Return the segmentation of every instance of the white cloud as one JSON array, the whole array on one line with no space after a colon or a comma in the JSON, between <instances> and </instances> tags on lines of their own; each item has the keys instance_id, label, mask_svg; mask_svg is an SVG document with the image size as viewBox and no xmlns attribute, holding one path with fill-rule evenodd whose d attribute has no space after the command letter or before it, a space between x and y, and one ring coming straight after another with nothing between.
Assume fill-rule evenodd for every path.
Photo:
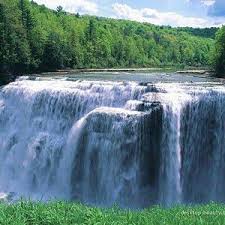
<instances>
[{"instance_id":1,"label":"white cloud","mask_svg":"<svg viewBox=\"0 0 225 225\"><path fill-rule=\"evenodd\" d=\"M216 0L197 0L197 3L199 3L199 2L205 6L207 6L208 7L213 5L214 3L215 5ZM188 3L191 3L195 2L196 4L196 0L184 0Z\"/></svg>"},{"instance_id":2,"label":"white cloud","mask_svg":"<svg viewBox=\"0 0 225 225\"><path fill-rule=\"evenodd\" d=\"M69 12L74 13L78 12L82 14L88 13L89 14L96 14L98 11L98 7L96 3L92 1L86 0L50 0L52 1L46 0L34 0L39 4L43 4L50 8L55 9L56 9L57 6L61 5L64 9L65 11Z\"/></svg>"},{"instance_id":3,"label":"white cloud","mask_svg":"<svg viewBox=\"0 0 225 225\"><path fill-rule=\"evenodd\" d=\"M116 3L112 5L113 11L115 14L116 18L133 20L136 21L142 22L146 22L158 25L168 25L181 27L185 26L198 27L204 27L215 26L214 22L207 19L195 17L186 17L174 12L161 12L157 10L149 8L136 9L124 4L122 4Z\"/></svg>"},{"instance_id":4,"label":"white cloud","mask_svg":"<svg viewBox=\"0 0 225 225\"><path fill-rule=\"evenodd\" d=\"M214 0L201 0L201 3L207 6L213 6L211 5L215 4L216 1Z\"/></svg>"}]
</instances>

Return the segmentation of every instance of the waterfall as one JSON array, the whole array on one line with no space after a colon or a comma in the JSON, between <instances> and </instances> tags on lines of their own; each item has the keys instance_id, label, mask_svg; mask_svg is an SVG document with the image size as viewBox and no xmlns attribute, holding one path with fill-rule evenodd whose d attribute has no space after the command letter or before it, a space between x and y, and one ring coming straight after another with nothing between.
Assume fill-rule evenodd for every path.
<instances>
[{"instance_id":1,"label":"waterfall","mask_svg":"<svg viewBox=\"0 0 225 225\"><path fill-rule=\"evenodd\" d=\"M66 151L65 152L62 157L58 170L57 176L58 182L57 186L60 186L60 184L64 184L63 188L61 189L61 193L64 193L65 198L70 199L71 186L67 184L69 184L71 179L71 174L73 166L73 160L76 156L78 152L77 151L80 138L81 138L82 132L86 123L86 117L82 117L81 119L76 122L75 123L71 129L68 134L68 138L67 138L64 151Z\"/></svg>"},{"instance_id":2,"label":"waterfall","mask_svg":"<svg viewBox=\"0 0 225 225\"><path fill-rule=\"evenodd\" d=\"M147 207L152 204L160 204L168 206L180 203L196 203L207 202L211 200L225 202L224 190L225 186L224 174L225 168L225 88L219 83L148 83L101 81L75 81L51 79L21 79L0 88L0 193L12 193L17 198L23 197L35 200L66 199L94 205L110 206L114 204L118 204L123 207L140 208Z\"/></svg>"},{"instance_id":3,"label":"waterfall","mask_svg":"<svg viewBox=\"0 0 225 225\"><path fill-rule=\"evenodd\" d=\"M224 178L225 164L225 97L223 88L219 90L211 90L207 93L201 93L197 100L190 102L187 107L186 107L182 116L182 129L181 127L182 135L183 156L182 171L182 185L184 201L201 203L210 201L225 202L225 196L224 192L225 184Z\"/></svg>"}]
</instances>

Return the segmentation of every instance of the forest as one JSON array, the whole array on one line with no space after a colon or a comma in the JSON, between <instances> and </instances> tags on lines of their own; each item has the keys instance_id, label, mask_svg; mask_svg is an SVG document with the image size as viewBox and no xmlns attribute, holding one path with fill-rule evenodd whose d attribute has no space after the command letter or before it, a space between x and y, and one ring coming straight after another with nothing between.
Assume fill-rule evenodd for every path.
<instances>
[{"instance_id":1,"label":"forest","mask_svg":"<svg viewBox=\"0 0 225 225\"><path fill-rule=\"evenodd\" d=\"M209 65L212 60L218 70L225 70L224 65L220 68L215 61L220 61L224 57L224 51L217 52L216 59L211 60L211 56L214 49L216 28L195 29L193 28L174 28L166 26L157 26L152 24L83 15L66 13L60 5L56 10L49 9L43 5L38 5L34 1L24 0L0 0L0 73L27 73L45 71L54 71L59 69L76 68L111 68L134 67L193 66L200 67ZM216 37L217 41L224 40L225 32L219 31ZM224 47L225 44L217 44L216 48Z\"/></svg>"}]
</instances>

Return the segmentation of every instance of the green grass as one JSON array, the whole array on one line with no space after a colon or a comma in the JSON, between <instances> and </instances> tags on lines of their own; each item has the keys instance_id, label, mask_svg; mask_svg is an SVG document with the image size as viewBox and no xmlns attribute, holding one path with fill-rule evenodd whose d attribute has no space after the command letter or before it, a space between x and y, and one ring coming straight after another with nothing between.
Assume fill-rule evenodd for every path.
<instances>
[{"instance_id":1,"label":"green grass","mask_svg":"<svg viewBox=\"0 0 225 225\"><path fill-rule=\"evenodd\" d=\"M190 225L225 224L225 205L209 204L210 205L191 207L176 207L168 209L163 209L159 207L155 207L141 211L135 211L121 210L116 208L110 209L93 208L73 203L58 202L45 204L41 203L21 202L16 204L8 205L4 203L0 204L0 225L11 225L60 225L79 224L86 225L117 225L122 224L133 225L137 224L150 225L160 225L169 224L173 225L184 224Z\"/></svg>"}]
</instances>

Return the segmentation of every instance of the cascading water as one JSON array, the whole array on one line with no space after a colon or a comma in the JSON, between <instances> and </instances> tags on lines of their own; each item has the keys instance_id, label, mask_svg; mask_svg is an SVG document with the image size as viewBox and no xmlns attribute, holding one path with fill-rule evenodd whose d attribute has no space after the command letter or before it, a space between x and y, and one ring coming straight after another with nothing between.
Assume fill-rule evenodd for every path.
<instances>
[{"instance_id":1,"label":"cascading water","mask_svg":"<svg viewBox=\"0 0 225 225\"><path fill-rule=\"evenodd\" d=\"M170 205L180 203L193 203L206 202L212 200L225 202L225 195L223 191L225 187L224 173L225 169L225 89L221 84L159 83L154 84L130 82L82 81L53 80L19 80L1 88L0 96L0 192L16 194L15 196L42 200L55 199L63 199L79 201L90 204L110 206L116 203L124 207L146 207L152 204Z\"/></svg>"}]
</instances>

